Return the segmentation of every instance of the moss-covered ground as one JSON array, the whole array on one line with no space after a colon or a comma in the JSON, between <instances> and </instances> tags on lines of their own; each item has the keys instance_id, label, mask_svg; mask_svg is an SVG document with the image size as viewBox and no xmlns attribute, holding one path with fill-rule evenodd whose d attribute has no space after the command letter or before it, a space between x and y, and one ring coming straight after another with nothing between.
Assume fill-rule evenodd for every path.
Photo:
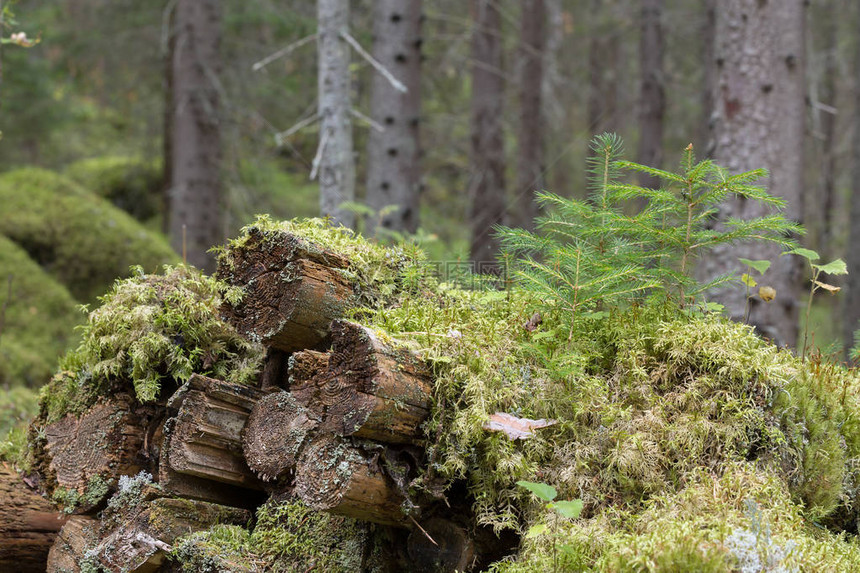
<instances>
[{"instance_id":1,"label":"moss-covered ground","mask_svg":"<svg viewBox=\"0 0 860 573\"><path fill-rule=\"evenodd\" d=\"M860 547L855 540L860 512L860 382L854 371L816 359L803 360L757 336L750 327L655 296L625 306L578 313L576 319L520 288L463 290L422 265L420 253L410 248L384 248L319 221L278 223L263 219L256 224L265 232L293 231L351 258L348 274L362 285L364 306L353 310L352 318L418 352L432 365L436 376L433 413L424 429L428 441L426 470L411 486L415 495L444 493L455 483L467 486L478 521L499 531L510 528L523 536L519 552L491 566L495 572L555 571L860 571ZM81 348L64 363L68 370L43 395L43 407L56 413L75 410L73 389L87 384L94 394L110 391L111 385L86 381L124 378L145 398L159 395L149 383L203 368L203 342L233 340L202 306L236 294L184 269L173 269L164 277L144 275L119 283L90 317ZM255 528L221 527L187 537L172 554L188 570L288 570L296 564L324 563L333 572L350 555L330 552L332 527L328 518L284 500L260 508ZM558 515L516 484L519 479L554 485L561 499L582 499L585 509L576 520ZM555 422L516 442L483 427L495 412ZM256 354L239 346L221 355L219 377L246 372ZM170 289L190 285L195 296L172 296ZM533 330L524 325L539 310L543 321ZM150 338L152 342L134 351L129 343ZM190 351L184 360L173 360L182 348Z\"/></svg>"}]
</instances>

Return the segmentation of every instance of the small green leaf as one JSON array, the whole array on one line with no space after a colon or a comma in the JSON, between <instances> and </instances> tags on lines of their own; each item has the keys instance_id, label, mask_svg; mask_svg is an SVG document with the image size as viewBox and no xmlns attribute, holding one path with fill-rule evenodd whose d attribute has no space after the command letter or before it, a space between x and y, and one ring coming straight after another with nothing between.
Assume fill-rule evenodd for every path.
<instances>
[{"instance_id":1,"label":"small green leaf","mask_svg":"<svg viewBox=\"0 0 860 573\"><path fill-rule=\"evenodd\" d=\"M748 274L744 273L741 277L741 282L745 284L747 286L751 288L757 286L757 282L751 277Z\"/></svg>"},{"instance_id":2,"label":"small green leaf","mask_svg":"<svg viewBox=\"0 0 860 573\"><path fill-rule=\"evenodd\" d=\"M847 266L845 262L841 259L837 259L833 261L824 265L814 265L818 270L825 273L833 275L841 275L848 274Z\"/></svg>"},{"instance_id":3,"label":"small green leaf","mask_svg":"<svg viewBox=\"0 0 860 573\"><path fill-rule=\"evenodd\" d=\"M545 533L548 529L546 524L537 524L529 528L525 536L528 540L539 536Z\"/></svg>"},{"instance_id":4,"label":"small green leaf","mask_svg":"<svg viewBox=\"0 0 860 573\"><path fill-rule=\"evenodd\" d=\"M705 302L704 309L708 312L717 313L721 313L725 310L725 306L719 303L715 302Z\"/></svg>"},{"instance_id":5,"label":"small green leaf","mask_svg":"<svg viewBox=\"0 0 860 573\"><path fill-rule=\"evenodd\" d=\"M772 263L768 260L752 260L743 258L739 258L739 261L743 264L756 270L761 274L764 274L769 268Z\"/></svg>"},{"instance_id":6,"label":"small green leaf","mask_svg":"<svg viewBox=\"0 0 860 573\"><path fill-rule=\"evenodd\" d=\"M547 484L525 481L518 481L517 485L527 489L540 499L547 502L552 502L557 495L557 491L554 487Z\"/></svg>"},{"instance_id":7,"label":"small green leaf","mask_svg":"<svg viewBox=\"0 0 860 573\"><path fill-rule=\"evenodd\" d=\"M550 504L551 508L564 517L572 519L578 518L583 508L583 502L580 498L576 500L555 502Z\"/></svg>"},{"instance_id":8,"label":"small green leaf","mask_svg":"<svg viewBox=\"0 0 860 573\"><path fill-rule=\"evenodd\" d=\"M812 250L798 247L791 250L785 254L794 254L805 258L810 261L819 260L820 256L817 252Z\"/></svg>"}]
</instances>

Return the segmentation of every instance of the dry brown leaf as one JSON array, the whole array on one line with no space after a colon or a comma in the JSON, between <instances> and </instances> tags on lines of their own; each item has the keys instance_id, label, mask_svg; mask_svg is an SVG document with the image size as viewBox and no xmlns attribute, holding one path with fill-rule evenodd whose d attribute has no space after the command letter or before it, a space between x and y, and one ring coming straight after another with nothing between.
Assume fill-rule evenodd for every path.
<instances>
[{"instance_id":1,"label":"dry brown leaf","mask_svg":"<svg viewBox=\"0 0 860 573\"><path fill-rule=\"evenodd\" d=\"M546 420L544 419L534 420L526 418L519 418L510 414L501 412L490 415L489 421L483 425L484 429L492 431L502 431L512 440L529 438L533 436L533 430L550 426L558 423L554 420Z\"/></svg>"}]
</instances>

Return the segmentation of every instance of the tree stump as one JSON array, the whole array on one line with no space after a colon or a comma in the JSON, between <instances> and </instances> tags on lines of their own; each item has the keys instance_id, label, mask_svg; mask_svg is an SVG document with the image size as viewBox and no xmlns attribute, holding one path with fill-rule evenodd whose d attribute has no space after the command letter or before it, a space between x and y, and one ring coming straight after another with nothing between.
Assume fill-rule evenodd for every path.
<instances>
[{"instance_id":1,"label":"tree stump","mask_svg":"<svg viewBox=\"0 0 860 573\"><path fill-rule=\"evenodd\" d=\"M248 338L285 352L316 348L324 345L328 337L330 321L342 316L353 300L354 289L341 270L348 267L349 261L344 257L297 236L284 232L265 232L254 226L243 243L233 246L219 261L217 276L231 285L243 288L245 294L237 305L225 304L222 309L225 318Z\"/></svg>"},{"instance_id":2,"label":"tree stump","mask_svg":"<svg viewBox=\"0 0 860 573\"><path fill-rule=\"evenodd\" d=\"M49 550L68 517L57 513L50 503L28 487L20 478L16 472L0 466L0 544L0 571L14 571L25 573L45 571Z\"/></svg>"}]
</instances>

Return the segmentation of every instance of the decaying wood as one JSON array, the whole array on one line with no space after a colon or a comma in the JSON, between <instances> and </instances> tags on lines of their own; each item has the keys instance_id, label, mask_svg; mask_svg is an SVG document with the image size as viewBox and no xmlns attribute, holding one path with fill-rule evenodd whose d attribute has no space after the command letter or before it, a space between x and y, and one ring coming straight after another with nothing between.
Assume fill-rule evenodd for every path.
<instances>
[{"instance_id":1,"label":"decaying wood","mask_svg":"<svg viewBox=\"0 0 860 573\"><path fill-rule=\"evenodd\" d=\"M476 555L474 542L465 528L449 520L441 518L432 518L423 522L410 533L407 544L408 555L416 573L438 573L470 570Z\"/></svg>"},{"instance_id":2,"label":"decaying wood","mask_svg":"<svg viewBox=\"0 0 860 573\"><path fill-rule=\"evenodd\" d=\"M327 379L326 374L329 363L330 353L326 353L309 350L295 353L289 359L288 377L289 375L288 386L290 391L298 403L312 411L320 418L325 414L325 404L322 396L325 391Z\"/></svg>"},{"instance_id":3,"label":"decaying wood","mask_svg":"<svg viewBox=\"0 0 860 573\"><path fill-rule=\"evenodd\" d=\"M101 532L99 542L91 551L90 555L109 571L147 573L158 571L176 539L195 531L200 531L218 523L244 525L251 519L251 513L245 510L199 501L162 497L150 500L146 499L140 504L111 511L103 518L103 522L113 526Z\"/></svg>"},{"instance_id":4,"label":"decaying wood","mask_svg":"<svg viewBox=\"0 0 860 573\"><path fill-rule=\"evenodd\" d=\"M218 277L230 284L244 288L242 300L235 306L225 303L222 309L225 318L242 333L251 339L286 352L316 348L325 343L331 321L342 316L352 300L354 289L341 270L348 268L348 260L341 255L324 249L306 240L284 232L276 233L252 228L245 242L232 247L230 253L219 261Z\"/></svg>"},{"instance_id":5,"label":"decaying wood","mask_svg":"<svg viewBox=\"0 0 860 573\"><path fill-rule=\"evenodd\" d=\"M350 440L326 434L315 437L306 447L296 470L295 494L311 508L381 524L406 527L409 521L408 516L401 509L404 499L396 485L382 469L379 456L368 454Z\"/></svg>"},{"instance_id":6,"label":"decaying wood","mask_svg":"<svg viewBox=\"0 0 860 573\"><path fill-rule=\"evenodd\" d=\"M176 473L200 478L243 488L259 490L262 486L245 462L242 450L242 433L253 405L266 394L253 387L229 383L195 374L189 380L170 401L169 407L177 409L177 414L165 427L166 440L162 451L161 466Z\"/></svg>"},{"instance_id":7,"label":"decaying wood","mask_svg":"<svg viewBox=\"0 0 860 573\"><path fill-rule=\"evenodd\" d=\"M67 518L56 512L50 503L28 487L13 470L7 469L0 465L0 571L15 571L24 573L45 571L49 550Z\"/></svg>"},{"instance_id":8,"label":"decaying wood","mask_svg":"<svg viewBox=\"0 0 860 573\"><path fill-rule=\"evenodd\" d=\"M144 446L146 441L149 418L133 411L134 398L126 394L117 394L106 401L95 405L79 417L70 415L44 428L45 442L44 451L37 452L38 468L50 495L57 486L83 494L91 480L100 478L107 483L116 481L121 475L133 475L149 466ZM86 502L77 508L76 512L88 512L96 508L103 499L95 499L91 494Z\"/></svg>"},{"instance_id":9,"label":"decaying wood","mask_svg":"<svg viewBox=\"0 0 860 573\"><path fill-rule=\"evenodd\" d=\"M326 408L323 428L339 435L348 435L390 443L418 443L423 438L421 425L430 413L432 382L430 368L413 352L382 341L371 329L349 321L339 320L332 324L332 351L320 398Z\"/></svg>"},{"instance_id":10,"label":"decaying wood","mask_svg":"<svg viewBox=\"0 0 860 573\"><path fill-rule=\"evenodd\" d=\"M78 515L70 518L63 526L49 552L46 569L46 573L79 573L87 551L96 545L98 538L99 522L93 517Z\"/></svg>"},{"instance_id":11,"label":"decaying wood","mask_svg":"<svg viewBox=\"0 0 860 573\"><path fill-rule=\"evenodd\" d=\"M319 420L314 413L297 402L289 392L277 392L264 397L254 406L244 432L243 445L245 457L249 466L263 482L279 480L293 473L304 447L315 434L315 430L319 425Z\"/></svg>"}]
</instances>

